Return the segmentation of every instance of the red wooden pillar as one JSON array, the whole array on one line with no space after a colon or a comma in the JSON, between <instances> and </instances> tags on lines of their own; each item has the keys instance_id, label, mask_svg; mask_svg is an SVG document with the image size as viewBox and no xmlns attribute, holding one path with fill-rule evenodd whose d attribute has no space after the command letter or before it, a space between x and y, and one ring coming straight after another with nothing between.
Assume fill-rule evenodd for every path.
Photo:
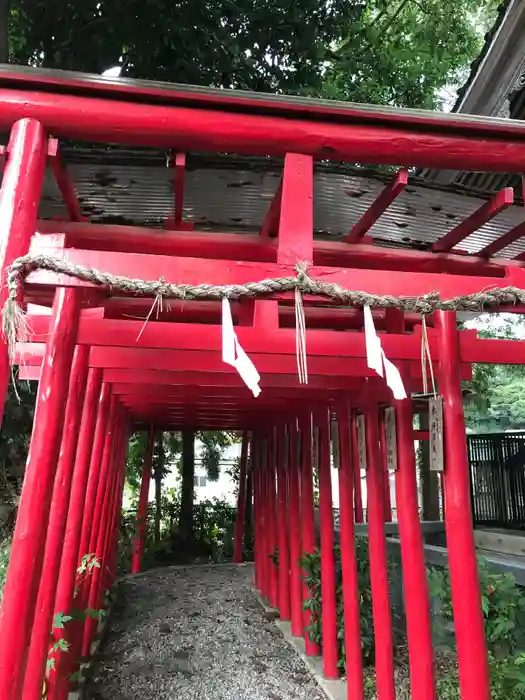
<instances>
[{"instance_id":1,"label":"red wooden pillar","mask_svg":"<svg viewBox=\"0 0 525 700\"><path fill-rule=\"evenodd\" d=\"M2 284L0 286L0 308L4 307L8 292L5 282L7 269L15 259L28 253L31 238L35 231L47 153L47 140L42 124L36 120L24 118L14 124L11 131L8 149L8 159L4 172L0 194L0 219L2 226L0 241L0 264ZM10 374L8 352L5 338L2 333L0 340L0 426Z\"/></svg>"},{"instance_id":2,"label":"red wooden pillar","mask_svg":"<svg viewBox=\"0 0 525 700\"><path fill-rule=\"evenodd\" d=\"M484 624L471 512L469 469L461 387L459 342L455 313L438 311L434 314L436 327L439 332L440 361L439 386L443 398L445 458L444 487L446 532L459 669L459 675L462 700L487 700L491 697Z\"/></svg>"},{"instance_id":3,"label":"red wooden pillar","mask_svg":"<svg viewBox=\"0 0 525 700\"><path fill-rule=\"evenodd\" d=\"M329 413L327 407L315 413L316 422L319 428L318 464L319 482L319 507L321 554L322 615L322 644L324 675L328 678L339 678L338 666L337 612L335 570L333 508L331 477L330 431Z\"/></svg>"},{"instance_id":4,"label":"red wooden pillar","mask_svg":"<svg viewBox=\"0 0 525 700\"><path fill-rule=\"evenodd\" d=\"M277 428L275 437L277 450L276 451L277 480L278 496L278 514L277 512L279 563L278 571L279 579L279 595L280 619L284 621L290 620L290 575L289 560L286 483L287 471L286 438L287 438L284 425Z\"/></svg>"},{"instance_id":5,"label":"red wooden pillar","mask_svg":"<svg viewBox=\"0 0 525 700\"><path fill-rule=\"evenodd\" d=\"M84 403L71 493L60 570L54 607L54 612L66 612L73 608L74 589L79 555L79 548L90 465L95 425L101 394L102 370L98 368L90 368L88 375L86 393ZM59 654L55 661L55 668L48 680L48 698L56 698L60 688L63 696L67 695L68 675L64 666L71 660L68 654ZM55 630L55 642L58 638L57 633L63 636L59 630ZM108 386L104 395L109 399ZM70 635L66 633L68 640Z\"/></svg>"},{"instance_id":6,"label":"red wooden pillar","mask_svg":"<svg viewBox=\"0 0 525 700\"><path fill-rule=\"evenodd\" d=\"M354 502L354 513L355 523L364 523L362 498L361 475L361 470L358 455L357 422L357 415L354 410L350 416L350 434L352 459L354 460L353 480Z\"/></svg>"},{"instance_id":7,"label":"red wooden pillar","mask_svg":"<svg viewBox=\"0 0 525 700\"><path fill-rule=\"evenodd\" d=\"M268 451L267 486L268 490L267 533L269 549L270 564L269 571L269 593L270 603L275 609L279 609L279 587L278 566L274 563L273 558L278 548L277 515L276 488L276 438L275 429L272 428L268 442Z\"/></svg>"},{"instance_id":8,"label":"red wooden pillar","mask_svg":"<svg viewBox=\"0 0 525 700\"><path fill-rule=\"evenodd\" d=\"M42 692L42 684L44 676L61 558L69 504L77 444L88 369L89 347L77 345L73 358L70 379L63 434L54 485L44 557L33 627L31 633L31 642L26 671L23 694L24 700L41 700Z\"/></svg>"},{"instance_id":9,"label":"red wooden pillar","mask_svg":"<svg viewBox=\"0 0 525 700\"><path fill-rule=\"evenodd\" d=\"M392 630L391 610L390 605L386 545L384 529L384 502L381 475L381 465L379 455L379 438L378 409L375 404L368 404L365 409L367 472L367 517L369 525L369 560L374 626L376 669L376 678L378 697L382 700L395 700Z\"/></svg>"},{"instance_id":10,"label":"red wooden pillar","mask_svg":"<svg viewBox=\"0 0 525 700\"><path fill-rule=\"evenodd\" d=\"M384 504L384 514L385 522L392 522L391 494L390 493L390 476L387 463L386 432L385 419L384 410L380 410L380 417L379 425L380 435L381 472Z\"/></svg>"},{"instance_id":11,"label":"red wooden pillar","mask_svg":"<svg viewBox=\"0 0 525 700\"><path fill-rule=\"evenodd\" d=\"M138 506L137 512L136 531L133 546L131 572L136 573L141 571L142 562L147 524L149 489L152 469L155 432L153 426L150 426L148 433L146 450L144 460Z\"/></svg>"},{"instance_id":12,"label":"red wooden pillar","mask_svg":"<svg viewBox=\"0 0 525 700\"><path fill-rule=\"evenodd\" d=\"M253 536L254 558L254 584L257 590L261 591L260 549L260 529L259 525L260 515L260 494L259 479L260 475L259 452L259 441L257 433L253 433L250 447L253 490Z\"/></svg>"},{"instance_id":13,"label":"red wooden pillar","mask_svg":"<svg viewBox=\"0 0 525 700\"><path fill-rule=\"evenodd\" d=\"M270 558L270 551L268 525L268 474L269 444L266 436L260 440L260 501L261 505L260 510L260 554L261 576L261 593L263 598L268 602L270 597L270 568L272 565Z\"/></svg>"},{"instance_id":14,"label":"red wooden pillar","mask_svg":"<svg viewBox=\"0 0 525 700\"><path fill-rule=\"evenodd\" d=\"M100 569L95 567L90 575L86 580L85 592L83 598L86 608L97 609L98 585L101 569L106 564L103 560L104 550L104 544L109 526L108 519L108 513L113 491L116 487L116 482L118 474L115 464L115 457L119 427L119 420L121 413L117 398L114 396L111 403L110 414L107 431L99 485L94 513L94 519L96 526L91 533L89 553L94 553L101 565ZM94 624L93 618L86 618L84 626L82 653L84 657L89 656Z\"/></svg>"},{"instance_id":15,"label":"red wooden pillar","mask_svg":"<svg viewBox=\"0 0 525 700\"><path fill-rule=\"evenodd\" d=\"M421 527L419 519L415 456L414 452L412 407L410 400L396 401L396 431L397 453L396 492L397 515L401 544L403 579L411 681L411 697L415 700L435 700L435 690L430 605Z\"/></svg>"},{"instance_id":16,"label":"red wooden pillar","mask_svg":"<svg viewBox=\"0 0 525 700\"><path fill-rule=\"evenodd\" d=\"M312 451L312 421L311 414L309 413L302 417L300 422L301 436L301 471L300 476L301 498L302 551L303 555L316 552L316 535L313 505L313 474ZM306 627L311 623L311 611L305 610L303 615L304 627L305 651L307 656L318 656L320 652L320 646L310 640ZM303 580L303 602L311 596L306 584Z\"/></svg>"},{"instance_id":17,"label":"red wooden pillar","mask_svg":"<svg viewBox=\"0 0 525 700\"><path fill-rule=\"evenodd\" d=\"M350 439L350 416L346 404L338 406L337 416L339 440L339 462L338 481L339 485L340 545L342 574L345 646L345 657L348 700L363 700L364 693L359 601L360 601L355 546L355 534L353 504L353 495L354 473L358 466L352 454Z\"/></svg>"},{"instance_id":18,"label":"red wooden pillar","mask_svg":"<svg viewBox=\"0 0 525 700\"><path fill-rule=\"evenodd\" d=\"M248 449L249 437L247 432L244 431L242 441L239 483L238 490L237 511L235 525L234 552L233 563L239 563L243 561L243 538L245 515L248 455Z\"/></svg>"},{"instance_id":19,"label":"red wooden pillar","mask_svg":"<svg viewBox=\"0 0 525 700\"><path fill-rule=\"evenodd\" d=\"M114 522L112 528L112 542L110 550L110 557L107 569L108 573L108 582L107 587L109 588L113 585L117 575L118 563L118 550L119 536L121 528L122 502L126 476L127 459L129 447L129 422L126 416L122 430L121 446L118 464L120 464L120 481L116 506Z\"/></svg>"},{"instance_id":20,"label":"red wooden pillar","mask_svg":"<svg viewBox=\"0 0 525 700\"><path fill-rule=\"evenodd\" d=\"M37 397L33 431L13 541L10 561L0 613L0 685L4 700L18 700L22 690L40 578L49 574L42 571L42 566L53 486L61 440L69 382L69 376L77 333L79 313L78 290L61 288L56 290L49 336L47 342Z\"/></svg>"},{"instance_id":21,"label":"red wooden pillar","mask_svg":"<svg viewBox=\"0 0 525 700\"><path fill-rule=\"evenodd\" d=\"M300 563L301 553L301 535L300 526L301 518L299 477L300 459L300 434L297 429L297 421L293 421L288 427L289 443L289 458L288 465L289 519L288 523L289 529L290 555L290 595L291 617L291 631L293 636L301 637L303 633L302 586L301 578L302 574Z\"/></svg>"}]
</instances>

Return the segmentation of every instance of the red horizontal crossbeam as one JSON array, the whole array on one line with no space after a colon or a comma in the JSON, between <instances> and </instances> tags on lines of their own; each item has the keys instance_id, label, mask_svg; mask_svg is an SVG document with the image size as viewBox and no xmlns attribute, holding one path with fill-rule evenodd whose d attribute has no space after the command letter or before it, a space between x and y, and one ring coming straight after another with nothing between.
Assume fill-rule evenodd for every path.
<instances>
[{"instance_id":1,"label":"red horizontal crossbeam","mask_svg":"<svg viewBox=\"0 0 525 700\"><path fill-rule=\"evenodd\" d=\"M231 259L255 262L277 262L277 245L275 239L265 239L257 235L248 234L192 231L191 235L184 231L163 231L139 227L47 221L38 221L37 231L46 234L65 234L65 238L48 239L45 235L33 240L33 249L66 247L117 252L141 253L190 257L203 257L214 259ZM350 247L345 243L320 240L314 240L313 258L315 265L374 269L379 270L398 270L408 272L430 272L501 277L505 274L505 265L517 263L496 260L488 262L485 258L453 254L439 255L430 252L405 250L356 243Z\"/></svg>"},{"instance_id":2,"label":"red horizontal crossbeam","mask_svg":"<svg viewBox=\"0 0 525 700\"><path fill-rule=\"evenodd\" d=\"M6 130L21 117L30 117L42 122L48 131L61 138L198 151L227 152L282 156L290 152L309 154L318 158L356 162L390 164L479 171L512 172L525 172L524 128L504 129L499 126L464 124L461 130L453 123L447 124L437 119L421 118L416 129L403 122L403 112L391 119L373 120L363 123L364 109L360 115L321 120L251 113L224 112L213 108L202 109L176 106L148 105L130 102L28 90L4 89L0 90L0 129Z\"/></svg>"},{"instance_id":3,"label":"red horizontal crossbeam","mask_svg":"<svg viewBox=\"0 0 525 700\"><path fill-rule=\"evenodd\" d=\"M448 252L457 245L513 203L514 199L514 192L512 187L506 187L499 191L495 196L480 207L463 221L436 242L433 246L434 252Z\"/></svg>"},{"instance_id":4,"label":"red horizontal crossbeam","mask_svg":"<svg viewBox=\"0 0 525 700\"><path fill-rule=\"evenodd\" d=\"M71 263L134 279L153 280L163 279L167 282L179 284L197 284L205 282L211 285L243 284L269 278L276 278L296 274L292 265L245 262L233 260L213 260L201 258L176 258L165 256L107 252L71 249L50 249L47 254L67 259ZM307 273L315 280L335 283L347 288L379 295L408 296L418 297L435 291L445 298L468 294L496 286L494 278L427 273L408 274L391 270L388 275L381 271L312 266ZM92 285L79 280L42 271L36 271L27 278L27 284L46 286L58 285L92 287Z\"/></svg>"},{"instance_id":5,"label":"red horizontal crossbeam","mask_svg":"<svg viewBox=\"0 0 525 700\"><path fill-rule=\"evenodd\" d=\"M346 239L347 242L354 243L361 240L390 205L404 189L408 181L408 171L404 169L400 169L397 173L392 183L383 190L357 223L353 226Z\"/></svg>"}]
</instances>

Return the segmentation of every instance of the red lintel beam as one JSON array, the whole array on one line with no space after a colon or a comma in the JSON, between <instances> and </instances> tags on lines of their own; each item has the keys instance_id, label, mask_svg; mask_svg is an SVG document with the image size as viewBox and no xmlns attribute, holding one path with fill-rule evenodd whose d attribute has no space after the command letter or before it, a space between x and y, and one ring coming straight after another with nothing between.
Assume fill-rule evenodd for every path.
<instances>
[{"instance_id":1,"label":"red lintel beam","mask_svg":"<svg viewBox=\"0 0 525 700\"><path fill-rule=\"evenodd\" d=\"M149 321L119 320L82 317L79 324L77 343L93 346L143 348L196 351L209 350L220 351L222 343L222 327L218 324L205 325ZM343 333L332 330L308 330L308 357L331 357L366 358L366 349L364 332ZM236 332L243 349L248 353L266 352L270 354L296 356L296 329L262 327L238 327ZM421 353L421 338L419 334L388 334L382 335L382 344L388 358L392 360L419 360ZM27 316L29 332L26 339L39 343L46 339L50 325L50 317L46 315L31 315ZM428 328L428 336L433 359L439 359L439 351L435 345L437 336L434 329ZM464 331L464 337L475 337L475 332Z\"/></svg>"},{"instance_id":2,"label":"red lintel beam","mask_svg":"<svg viewBox=\"0 0 525 700\"><path fill-rule=\"evenodd\" d=\"M476 210L457 226L450 231L433 245L433 251L438 252L448 252L465 239L513 203L514 199L514 192L512 187L506 187L501 190L492 198Z\"/></svg>"},{"instance_id":3,"label":"red lintel beam","mask_svg":"<svg viewBox=\"0 0 525 700\"><path fill-rule=\"evenodd\" d=\"M340 121L288 118L283 116L226 112L216 109L204 109L162 105L146 105L132 102L65 94L2 88L0 92L0 129L6 130L21 117L34 118L42 123L48 131L59 137L93 142L122 143L129 145L204 151L283 156L288 152L301 153L324 159L353 162L360 161L372 164L397 164L407 167L416 166L484 172L525 172L525 132L522 128L505 130L498 125L475 126L451 122L446 124L435 118L414 128L401 121L404 113L400 110L399 121L373 121L349 116Z\"/></svg>"},{"instance_id":4,"label":"red lintel beam","mask_svg":"<svg viewBox=\"0 0 525 700\"><path fill-rule=\"evenodd\" d=\"M404 189L408 181L408 171L405 169L400 169L397 173L392 183L383 190L362 216L360 220L354 225L346 238L347 242L355 243L361 240L394 200Z\"/></svg>"},{"instance_id":5,"label":"red lintel beam","mask_svg":"<svg viewBox=\"0 0 525 700\"><path fill-rule=\"evenodd\" d=\"M205 282L210 285L244 284L270 278L278 278L295 274L294 266L264 263L240 262L236 260L213 260L202 258L176 258L166 256L118 253L71 249L64 250L48 248L47 253L57 258L63 258L70 263L96 269L103 272L135 279L150 280L164 279L167 283L186 284L197 284ZM422 273L407 274L400 271L390 271L387 275L383 271L311 266L307 272L313 280L338 284L345 288L358 290L378 295L407 296L417 297L433 292L439 293L444 299L473 293L496 286L497 279L487 277L475 277L444 274ZM45 271L35 271L26 278L26 285L49 286L61 285L94 288L92 284L64 275L59 275Z\"/></svg>"},{"instance_id":6,"label":"red lintel beam","mask_svg":"<svg viewBox=\"0 0 525 700\"><path fill-rule=\"evenodd\" d=\"M36 229L41 235L33 241L33 252L53 244L53 240L46 240L52 236L65 236L65 247L116 252L142 253L189 257L204 257L216 259L231 259L258 262L275 262L277 258L277 247L275 239L263 239L259 235L216 232L205 232L163 231L139 227L48 221L40 220ZM356 243L350 246L342 242L314 240L314 264L321 265L389 270L399 270L407 272L430 272L501 277L505 275L504 261L488 261L482 257L451 254L439 255L429 252L398 249Z\"/></svg>"},{"instance_id":7,"label":"red lintel beam","mask_svg":"<svg viewBox=\"0 0 525 700\"><path fill-rule=\"evenodd\" d=\"M62 159L59 148L59 141L55 138L50 138L48 144L48 154L52 171L61 194L69 216L72 221L79 222L84 221L80 205L75 188L70 175L65 164Z\"/></svg>"}]
</instances>

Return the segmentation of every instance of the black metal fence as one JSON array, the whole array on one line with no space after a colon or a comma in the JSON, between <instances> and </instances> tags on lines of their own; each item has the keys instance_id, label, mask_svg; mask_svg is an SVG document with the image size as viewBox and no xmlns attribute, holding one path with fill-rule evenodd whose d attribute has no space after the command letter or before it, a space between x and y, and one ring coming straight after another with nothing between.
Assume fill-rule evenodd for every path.
<instances>
[{"instance_id":1,"label":"black metal fence","mask_svg":"<svg viewBox=\"0 0 525 700\"><path fill-rule=\"evenodd\" d=\"M468 435L468 445L470 468L471 492L474 525L490 525L510 529L525 529L525 433L497 433L499 434Z\"/></svg>"}]
</instances>

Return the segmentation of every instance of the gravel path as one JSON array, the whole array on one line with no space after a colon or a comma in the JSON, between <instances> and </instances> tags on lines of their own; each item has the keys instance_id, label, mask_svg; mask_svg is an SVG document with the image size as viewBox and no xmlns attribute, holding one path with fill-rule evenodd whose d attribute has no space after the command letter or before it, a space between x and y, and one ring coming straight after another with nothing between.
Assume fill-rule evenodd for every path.
<instances>
[{"instance_id":1,"label":"gravel path","mask_svg":"<svg viewBox=\"0 0 525 700\"><path fill-rule=\"evenodd\" d=\"M112 628L94 668L88 697L99 700L260 700L325 700L324 696L300 660L284 640L274 624L266 619L250 587L251 567L216 567L198 566L177 569L154 571L142 577L127 580L122 585L122 601L113 619Z\"/></svg>"}]
</instances>

